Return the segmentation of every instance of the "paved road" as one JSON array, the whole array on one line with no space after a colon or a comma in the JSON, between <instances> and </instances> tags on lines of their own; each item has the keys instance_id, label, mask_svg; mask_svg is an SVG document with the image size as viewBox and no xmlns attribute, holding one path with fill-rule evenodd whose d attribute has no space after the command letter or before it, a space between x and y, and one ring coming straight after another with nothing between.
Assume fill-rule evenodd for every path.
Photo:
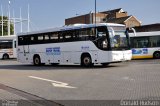
<instances>
[{"instance_id":1,"label":"paved road","mask_svg":"<svg viewBox=\"0 0 160 106\"><path fill-rule=\"evenodd\" d=\"M79 66L72 65L50 66L48 65L39 67L33 66L29 64L22 64L15 61L17 60L0 60L0 85L0 93L6 94L5 99L9 98L12 93L16 100L22 99L22 100L31 98L32 99L38 99L42 100L44 99L56 101L59 100L160 100L160 60L156 60L150 59L152 60L133 60L128 62L113 64L107 67L96 66L93 68L83 68ZM8 88L2 90L2 85L8 87ZM14 89L20 91L21 93L14 92ZM4 99L4 96L0 95L0 99ZM33 97L23 96L25 95L30 95ZM10 87L11 90L7 90Z\"/></svg>"}]
</instances>

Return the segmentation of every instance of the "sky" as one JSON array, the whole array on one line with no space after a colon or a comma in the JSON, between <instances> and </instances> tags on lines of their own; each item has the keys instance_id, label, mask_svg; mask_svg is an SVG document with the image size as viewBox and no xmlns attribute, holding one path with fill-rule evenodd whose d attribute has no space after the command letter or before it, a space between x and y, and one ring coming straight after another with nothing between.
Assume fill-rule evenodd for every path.
<instances>
[{"instance_id":1,"label":"sky","mask_svg":"<svg viewBox=\"0 0 160 106\"><path fill-rule=\"evenodd\" d=\"M93 11L94 13L95 7L95 0L10 0L10 5L11 17L13 17L13 10L15 14L16 19L20 17L20 7L22 11L22 18L27 19L27 8L29 3L30 9L30 21L31 19L30 27L32 31L34 30L38 30L45 29L53 27L59 27L64 25L65 23L65 19L68 18L76 16L77 14L80 15L87 14L91 11ZM96 0L97 2L97 12L105 11L120 8L124 9L123 10L128 12L128 15L132 15L142 22L142 25L152 24L156 23L160 23L160 9L159 4L160 6L160 0ZM9 0L0 0L0 4L3 8L4 15L7 15L8 9ZM23 32L27 31L27 22L23 22ZM19 24L16 24L16 32L19 32L20 26ZM1 16L1 12L0 10L0 14Z\"/></svg>"}]
</instances>

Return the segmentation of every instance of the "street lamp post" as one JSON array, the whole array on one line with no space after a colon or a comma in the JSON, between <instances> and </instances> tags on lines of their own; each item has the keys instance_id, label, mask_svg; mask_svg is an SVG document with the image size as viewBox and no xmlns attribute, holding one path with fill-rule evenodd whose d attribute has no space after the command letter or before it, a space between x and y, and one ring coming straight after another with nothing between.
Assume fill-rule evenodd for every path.
<instances>
[{"instance_id":1,"label":"street lamp post","mask_svg":"<svg viewBox=\"0 0 160 106\"><path fill-rule=\"evenodd\" d=\"M11 2L9 0L8 9L8 36L10 36L10 4Z\"/></svg>"},{"instance_id":2,"label":"street lamp post","mask_svg":"<svg viewBox=\"0 0 160 106\"><path fill-rule=\"evenodd\" d=\"M95 1L95 35L97 36L96 23L96 0Z\"/></svg>"},{"instance_id":3,"label":"street lamp post","mask_svg":"<svg viewBox=\"0 0 160 106\"><path fill-rule=\"evenodd\" d=\"M96 0L95 1L95 26L96 24Z\"/></svg>"},{"instance_id":4,"label":"street lamp post","mask_svg":"<svg viewBox=\"0 0 160 106\"><path fill-rule=\"evenodd\" d=\"M1 4L1 11L2 15L1 18L2 16L1 20L2 30L1 28L2 32L2 37L3 35L3 8Z\"/></svg>"},{"instance_id":5,"label":"street lamp post","mask_svg":"<svg viewBox=\"0 0 160 106\"><path fill-rule=\"evenodd\" d=\"M28 3L28 32L30 32L30 7Z\"/></svg>"}]
</instances>

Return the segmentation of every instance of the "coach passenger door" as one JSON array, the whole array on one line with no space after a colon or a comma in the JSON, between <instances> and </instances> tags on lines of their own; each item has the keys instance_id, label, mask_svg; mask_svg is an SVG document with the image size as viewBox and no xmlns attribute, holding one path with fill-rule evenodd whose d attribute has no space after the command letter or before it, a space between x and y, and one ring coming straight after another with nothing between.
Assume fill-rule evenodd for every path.
<instances>
[{"instance_id":1,"label":"coach passenger door","mask_svg":"<svg viewBox=\"0 0 160 106\"><path fill-rule=\"evenodd\" d=\"M28 61L28 55L26 54L29 54L29 44L28 46L30 39L29 41L29 37L25 36L18 36L18 38L17 45L18 43L17 48L17 57L18 61L25 62L27 59Z\"/></svg>"},{"instance_id":2,"label":"coach passenger door","mask_svg":"<svg viewBox=\"0 0 160 106\"><path fill-rule=\"evenodd\" d=\"M16 39L13 40L13 46L12 44L13 50L13 58L16 58L17 56L16 47L17 49Z\"/></svg>"},{"instance_id":3,"label":"coach passenger door","mask_svg":"<svg viewBox=\"0 0 160 106\"><path fill-rule=\"evenodd\" d=\"M25 55L29 53L29 43L30 41L29 36L25 36L24 39L23 51L25 56L27 56Z\"/></svg>"}]
</instances>

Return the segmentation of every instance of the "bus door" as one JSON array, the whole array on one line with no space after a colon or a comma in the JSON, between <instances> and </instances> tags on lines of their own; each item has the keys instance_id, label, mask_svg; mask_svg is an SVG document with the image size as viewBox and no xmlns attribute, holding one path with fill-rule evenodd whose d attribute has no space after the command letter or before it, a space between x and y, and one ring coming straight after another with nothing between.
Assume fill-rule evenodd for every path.
<instances>
[{"instance_id":1,"label":"bus door","mask_svg":"<svg viewBox=\"0 0 160 106\"><path fill-rule=\"evenodd\" d=\"M14 39L12 44L14 45L12 45L13 49L13 58L16 58L17 57L16 46L16 39Z\"/></svg>"},{"instance_id":2,"label":"bus door","mask_svg":"<svg viewBox=\"0 0 160 106\"><path fill-rule=\"evenodd\" d=\"M24 43L23 48L24 56L27 56L29 53L29 41L30 41L28 36L25 36L24 39Z\"/></svg>"},{"instance_id":3,"label":"bus door","mask_svg":"<svg viewBox=\"0 0 160 106\"><path fill-rule=\"evenodd\" d=\"M25 36L18 36L18 40L17 45L19 46L16 47L16 41L14 41L13 46L14 48L17 48L17 55L18 61L23 61L24 62L28 60L29 52L29 41L30 43L29 37ZM16 55L16 52L15 53Z\"/></svg>"}]
</instances>

